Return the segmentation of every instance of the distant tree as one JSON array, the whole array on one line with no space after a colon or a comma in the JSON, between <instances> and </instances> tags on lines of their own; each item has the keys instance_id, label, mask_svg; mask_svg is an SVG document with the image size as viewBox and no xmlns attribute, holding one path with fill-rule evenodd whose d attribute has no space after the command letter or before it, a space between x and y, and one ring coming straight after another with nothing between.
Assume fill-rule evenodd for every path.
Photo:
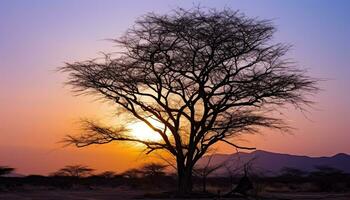
<instances>
[{"instance_id":1,"label":"distant tree","mask_svg":"<svg viewBox=\"0 0 350 200\"><path fill-rule=\"evenodd\" d=\"M255 159L252 159L243 165L244 176L241 178L240 179L236 187L232 189L229 193L228 193L223 196L229 197L234 194L237 193L242 195L247 196L247 195L249 191L254 189L252 180L251 179L249 173L251 172L252 168L252 161Z\"/></svg>"},{"instance_id":2,"label":"distant tree","mask_svg":"<svg viewBox=\"0 0 350 200\"><path fill-rule=\"evenodd\" d=\"M339 189L338 184L341 183L348 182L349 180L349 176L341 170L339 169L324 165L318 165L320 166L315 166L315 170L311 172L310 172L309 176L315 183L319 188L322 191L337 191L342 190L341 186Z\"/></svg>"},{"instance_id":3,"label":"distant tree","mask_svg":"<svg viewBox=\"0 0 350 200\"><path fill-rule=\"evenodd\" d=\"M288 51L288 46L280 43L273 43L272 39L275 29L270 21L247 17L241 13L227 9L223 10L204 10L197 8L191 10L177 9L172 13L161 15L150 13L138 19L135 25L122 37L113 41L118 45L120 53L106 55L104 59L95 59L82 62L68 63L60 70L68 74L69 83L77 93L95 95L112 103L125 115L117 126L105 126L92 121L86 121L84 133L77 135L69 135L64 141L80 147L96 144L103 144L115 141L127 141L143 144L147 149L147 154L157 150L163 150L171 154L177 160L178 190L180 194L191 193L193 168L198 160L215 144L223 142L238 148L253 149L237 145L233 139L238 135L257 132L262 127L282 129L287 127L281 119L272 117L271 112L283 105L290 104L301 110L311 102L305 97L317 91L316 80L308 76L285 56ZM128 132L128 119L141 121L157 133L162 139L158 141L136 138ZM152 120L161 123L161 127L153 124Z\"/></svg>"},{"instance_id":4,"label":"distant tree","mask_svg":"<svg viewBox=\"0 0 350 200\"><path fill-rule=\"evenodd\" d=\"M143 176L143 172L141 170L137 169L130 169L122 173L122 176L126 178L134 179L135 178L139 178Z\"/></svg>"},{"instance_id":5,"label":"distant tree","mask_svg":"<svg viewBox=\"0 0 350 200\"><path fill-rule=\"evenodd\" d=\"M226 176L228 176L230 181L231 190L233 189L234 183L234 179L238 177L242 174L244 166L245 163L242 163L240 159L239 154L236 154L239 156L235 158L236 159L230 158L224 162L224 167L223 165L225 172ZM252 162L253 159L249 161L246 163Z\"/></svg>"},{"instance_id":6,"label":"distant tree","mask_svg":"<svg viewBox=\"0 0 350 200\"><path fill-rule=\"evenodd\" d=\"M309 174L312 176L332 176L336 175L337 176L341 176L345 174L342 170L332 167L324 165L317 165L319 166L315 166L315 171L313 171Z\"/></svg>"},{"instance_id":7,"label":"distant tree","mask_svg":"<svg viewBox=\"0 0 350 200\"><path fill-rule=\"evenodd\" d=\"M234 178L238 177L240 169L237 167L232 167L229 163L225 163L223 167L224 167L226 175L229 177L230 183L230 189L232 190L233 188Z\"/></svg>"},{"instance_id":8,"label":"distant tree","mask_svg":"<svg viewBox=\"0 0 350 200\"><path fill-rule=\"evenodd\" d=\"M95 170L86 166L80 165L69 165L57 171L50 175L55 176L64 176L75 177L79 178L84 177L90 175Z\"/></svg>"},{"instance_id":9,"label":"distant tree","mask_svg":"<svg viewBox=\"0 0 350 200\"><path fill-rule=\"evenodd\" d=\"M5 166L0 166L0 176L6 175L11 173L16 169L14 168L13 168Z\"/></svg>"},{"instance_id":10,"label":"distant tree","mask_svg":"<svg viewBox=\"0 0 350 200\"><path fill-rule=\"evenodd\" d=\"M299 178L304 176L307 175L307 172L301 170L296 168L286 167L285 167L281 169L281 176L286 177Z\"/></svg>"},{"instance_id":11,"label":"distant tree","mask_svg":"<svg viewBox=\"0 0 350 200\"><path fill-rule=\"evenodd\" d=\"M105 171L97 175L98 176L106 178L113 178L118 174L112 171Z\"/></svg>"},{"instance_id":12,"label":"distant tree","mask_svg":"<svg viewBox=\"0 0 350 200\"><path fill-rule=\"evenodd\" d=\"M165 170L167 166L159 163L150 163L143 165L141 169L139 170L143 172L144 176L149 177L155 177L164 176L165 174Z\"/></svg>"},{"instance_id":13,"label":"distant tree","mask_svg":"<svg viewBox=\"0 0 350 200\"><path fill-rule=\"evenodd\" d=\"M225 166L225 163L223 163L211 164L211 159L212 161L213 154L210 156L209 156L208 160L204 165L200 166L195 166L193 170L194 170L194 174L201 178L202 180L202 188L203 192L207 192L206 185L207 187L207 179L209 175L210 175L219 169Z\"/></svg>"}]
</instances>

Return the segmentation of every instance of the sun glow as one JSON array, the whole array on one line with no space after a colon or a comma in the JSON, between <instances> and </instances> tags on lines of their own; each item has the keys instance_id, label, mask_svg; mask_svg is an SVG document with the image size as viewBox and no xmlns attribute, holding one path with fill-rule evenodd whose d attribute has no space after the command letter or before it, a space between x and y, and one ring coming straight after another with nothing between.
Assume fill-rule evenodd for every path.
<instances>
[{"instance_id":1,"label":"sun glow","mask_svg":"<svg viewBox=\"0 0 350 200\"><path fill-rule=\"evenodd\" d=\"M148 141L158 141L162 139L162 138L158 133L151 129L148 125L143 122L137 122L132 124L128 127L132 130L131 131L132 136L138 139ZM157 128L162 129L162 124L159 122L155 120L149 120L153 126L154 126Z\"/></svg>"}]
</instances>

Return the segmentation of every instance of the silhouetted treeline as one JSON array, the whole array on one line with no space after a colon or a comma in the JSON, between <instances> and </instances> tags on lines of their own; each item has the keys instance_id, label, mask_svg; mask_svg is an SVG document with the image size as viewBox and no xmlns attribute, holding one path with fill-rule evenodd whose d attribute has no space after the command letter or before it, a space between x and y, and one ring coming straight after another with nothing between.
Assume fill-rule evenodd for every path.
<instances>
[{"instance_id":1,"label":"silhouetted treeline","mask_svg":"<svg viewBox=\"0 0 350 200\"><path fill-rule=\"evenodd\" d=\"M148 163L136 169L131 169L119 174L112 171L106 171L101 173L95 174L92 173L94 170L86 166L80 165L72 165L66 166L52 173L48 176L36 175L31 175L23 177L0 177L0 190L9 190L16 189L27 186L45 186L54 189L92 189L100 187L107 187L126 186L134 188L141 188L145 189L150 188L168 188L176 186L175 182L176 180L175 176L166 174L165 169L167 166L162 164L154 163Z\"/></svg>"},{"instance_id":2,"label":"silhouetted treeline","mask_svg":"<svg viewBox=\"0 0 350 200\"><path fill-rule=\"evenodd\" d=\"M269 192L346 192L350 191L350 174L342 171L338 169L326 166L315 166L314 170L310 172L303 171L299 169L291 168L283 168L279 175L273 176L271 177L257 176L253 176L255 184L263 190Z\"/></svg>"},{"instance_id":3,"label":"silhouetted treeline","mask_svg":"<svg viewBox=\"0 0 350 200\"><path fill-rule=\"evenodd\" d=\"M24 188L27 186L32 186L47 187L47 189L61 189L65 190L78 189L97 189L103 187L113 187L124 186L133 189L148 189L166 191L176 188L177 180L176 175L170 174L165 172L165 166L160 164L152 163L138 168L129 170L119 174L109 171L97 174L90 174L89 176L61 175L47 176L35 175L31 175L24 177L0 177L0 191L14 190ZM282 169L280 174L273 177L266 177L252 173L248 176L253 183L254 187L254 193L258 193L262 191L273 192L350 192L350 175L340 170L325 166L316 166L314 171L307 172L292 168L286 168ZM234 176L210 177L206 178L208 192L229 191L237 185L243 175L238 174ZM201 191L203 186L202 177L193 176L194 190Z\"/></svg>"}]
</instances>

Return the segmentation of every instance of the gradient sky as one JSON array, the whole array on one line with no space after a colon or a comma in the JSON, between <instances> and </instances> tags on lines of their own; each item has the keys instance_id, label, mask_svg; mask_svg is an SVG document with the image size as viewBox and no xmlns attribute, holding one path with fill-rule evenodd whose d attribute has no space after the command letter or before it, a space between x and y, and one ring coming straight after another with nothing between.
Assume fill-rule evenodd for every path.
<instances>
[{"instance_id":1,"label":"gradient sky","mask_svg":"<svg viewBox=\"0 0 350 200\"><path fill-rule=\"evenodd\" d=\"M79 132L77 121L82 117L90 117L98 119L111 117L108 106L95 101L88 97L74 97L67 87L62 86L66 76L55 71L66 62L79 61L96 57L100 51L110 52L115 50L114 45L104 39L119 37L131 25L137 17L150 11L165 13L176 7L190 8L194 5L198 5L199 1L168 1L163 0L153 1L62 0L58 1L0 0L0 165L8 165L16 168L19 173L38 173L47 174L67 164L85 164L99 170L109 170L122 171L131 166L135 166L145 161L136 148L125 145L112 145L89 147L85 149L63 148L58 142L65 134ZM302 66L308 69L311 76L326 79L320 83L322 91L312 99L318 103L307 113L301 113L291 109L283 110L290 124L295 128L292 135L271 131L265 131L260 135L246 137L242 144L248 144L264 150L294 154L300 154L314 156L333 155L339 152L350 153L350 77L349 61L350 57L350 1L322 1L318 0L298 1L257 0L253 1L222 1L200 1L200 6L211 8L222 8L227 7L240 10L249 16L273 20L278 30L274 41L292 44L294 49L288 54ZM227 153L232 153L236 150L226 147L220 150Z\"/></svg>"}]
</instances>

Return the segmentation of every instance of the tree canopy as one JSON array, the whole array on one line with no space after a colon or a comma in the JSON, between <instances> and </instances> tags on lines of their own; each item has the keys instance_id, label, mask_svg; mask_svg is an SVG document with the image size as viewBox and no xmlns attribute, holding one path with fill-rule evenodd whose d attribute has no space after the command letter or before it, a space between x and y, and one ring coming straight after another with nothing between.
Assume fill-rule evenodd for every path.
<instances>
[{"instance_id":1,"label":"tree canopy","mask_svg":"<svg viewBox=\"0 0 350 200\"><path fill-rule=\"evenodd\" d=\"M90 173L94 171L95 170L86 166L80 165L69 165L67 166L66 166L53 173L52 176L62 176L77 177L79 178L84 177L92 174Z\"/></svg>"}]
</instances>

